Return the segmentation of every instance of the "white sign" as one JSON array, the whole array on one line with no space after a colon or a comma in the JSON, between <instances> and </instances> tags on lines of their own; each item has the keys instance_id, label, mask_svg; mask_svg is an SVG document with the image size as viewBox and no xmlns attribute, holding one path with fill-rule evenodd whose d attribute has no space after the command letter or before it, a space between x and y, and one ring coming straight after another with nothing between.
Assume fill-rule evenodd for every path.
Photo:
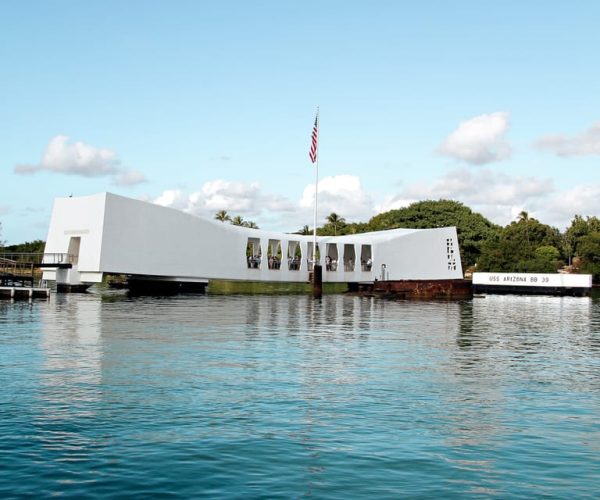
<instances>
[{"instance_id":1,"label":"white sign","mask_svg":"<svg viewBox=\"0 0 600 500\"><path fill-rule=\"evenodd\" d=\"M497 273L478 272L473 273L472 282L475 285L523 286L580 288L591 288L592 284L592 275L584 274L554 274L532 273Z\"/></svg>"}]
</instances>

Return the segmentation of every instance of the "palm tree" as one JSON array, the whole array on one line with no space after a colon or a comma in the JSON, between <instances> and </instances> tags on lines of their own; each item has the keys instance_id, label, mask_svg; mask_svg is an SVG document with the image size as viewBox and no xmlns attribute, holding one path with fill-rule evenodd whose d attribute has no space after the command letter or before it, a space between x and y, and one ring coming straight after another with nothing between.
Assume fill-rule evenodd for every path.
<instances>
[{"instance_id":1,"label":"palm tree","mask_svg":"<svg viewBox=\"0 0 600 500\"><path fill-rule=\"evenodd\" d=\"M241 224L245 227L251 228L254 229L260 229L254 221L245 221Z\"/></svg>"},{"instance_id":2,"label":"palm tree","mask_svg":"<svg viewBox=\"0 0 600 500\"><path fill-rule=\"evenodd\" d=\"M242 217L239 214L231 219L230 220L231 224L237 226L242 226L244 225L244 221Z\"/></svg>"},{"instance_id":3,"label":"palm tree","mask_svg":"<svg viewBox=\"0 0 600 500\"><path fill-rule=\"evenodd\" d=\"M337 235L337 231L338 227L342 227L346 222L345 219L334 212L331 213L331 214L326 217L327 222L332 226L333 226L334 231L334 235Z\"/></svg>"},{"instance_id":4,"label":"palm tree","mask_svg":"<svg viewBox=\"0 0 600 500\"><path fill-rule=\"evenodd\" d=\"M304 225L302 229L301 229L295 234L306 235L311 235L312 233L308 225Z\"/></svg>"},{"instance_id":5,"label":"palm tree","mask_svg":"<svg viewBox=\"0 0 600 500\"><path fill-rule=\"evenodd\" d=\"M521 222L525 224L525 229L527 242L528 244L529 250L531 250L531 245L529 237L529 222L530 220L529 215L527 211L524 210L519 213L518 218L518 222L521 223Z\"/></svg>"},{"instance_id":6,"label":"palm tree","mask_svg":"<svg viewBox=\"0 0 600 500\"><path fill-rule=\"evenodd\" d=\"M215 215L215 219L220 221L223 222L229 221L232 219L231 218L227 212L226 210L219 210Z\"/></svg>"}]
</instances>

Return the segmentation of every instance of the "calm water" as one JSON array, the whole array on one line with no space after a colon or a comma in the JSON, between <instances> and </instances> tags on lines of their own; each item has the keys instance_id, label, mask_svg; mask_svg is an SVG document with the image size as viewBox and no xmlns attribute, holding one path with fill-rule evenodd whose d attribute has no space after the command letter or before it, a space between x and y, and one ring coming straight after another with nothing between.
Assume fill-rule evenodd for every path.
<instances>
[{"instance_id":1,"label":"calm water","mask_svg":"<svg viewBox=\"0 0 600 500\"><path fill-rule=\"evenodd\" d=\"M513 498L547 497L596 498L600 496L600 301L587 298L480 297L464 302L399 302L331 295L319 302L303 296L182 296L167 298L129 298L123 295L53 295L50 302L0 302L0 497L94 497L137 496L231 498L449 498L482 497Z\"/></svg>"}]
</instances>

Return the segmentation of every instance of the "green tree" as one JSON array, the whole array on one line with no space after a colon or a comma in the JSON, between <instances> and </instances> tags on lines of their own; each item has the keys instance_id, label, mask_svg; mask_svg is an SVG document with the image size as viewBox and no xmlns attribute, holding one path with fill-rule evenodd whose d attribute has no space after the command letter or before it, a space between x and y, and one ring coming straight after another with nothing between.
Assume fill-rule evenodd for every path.
<instances>
[{"instance_id":1,"label":"green tree","mask_svg":"<svg viewBox=\"0 0 600 500\"><path fill-rule=\"evenodd\" d=\"M219 210L215 215L215 219L220 221L222 222L231 221L231 218L226 210Z\"/></svg>"},{"instance_id":2,"label":"green tree","mask_svg":"<svg viewBox=\"0 0 600 500\"><path fill-rule=\"evenodd\" d=\"M527 211L521 211L519 214L517 219L519 223L523 224L522 228L524 228L528 247L531 251L531 244L529 238L529 219L530 221L529 215Z\"/></svg>"},{"instance_id":3,"label":"green tree","mask_svg":"<svg viewBox=\"0 0 600 500\"><path fill-rule=\"evenodd\" d=\"M345 226L346 222L344 218L340 216L337 213L333 212L326 217L327 224L333 231L334 237L338 232L338 228Z\"/></svg>"},{"instance_id":4,"label":"green tree","mask_svg":"<svg viewBox=\"0 0 600 500\"><path fill-rule=\"evenodd\" d=\"M235 215L230 221L232 225L238 226L242 226L244 225L244 221L242 217L239 215Z\"/></svg>"},{"instance_id":5,"label":"green tree","mask_svg":"<svg viewBox=\"0 0 600 500\"><path fill-rule=\"evenodd\" d=\"M301 229L296 232L295 234L306 235L310 235L312 234L312 230L310 229L308 225L304 225Z\"/></svg>"},{"instance_id":6,"label":"green tree","mask_svg":"<svg viewBox=\"0 0 600 500\"><path fill-rule=\"evenodd\" d=\"M515 272L554 272L563 263L559 260L561 255L559 250L562 240L560 233L557 229L541 223L533 218L522 216L523 212L516 222L511 223L500 231L497 236L486 241L482 248L482 252L478 262L478 271Z\"/></svg>"},{"instance_id":7,"label":"green tree","mask_svg":"<svg viewBox=\"0 0 600 500\"><path fill-rule=\"evenodd\" d=\"M563 239L563 249L570 262L572 256L578 256L580 252L578 248L579 243L583 237L593 232L600 232L600 220L596 217L587 217L585 218L580 215L575 215L570 225L565 231Z\"/></svg>"},{"instance_id":8,"label":"green tree","mask_svg":"<svg viewBox=\"0 0 600 500\"><path fill-rule=\"evenodd\" d=\"M45 248L45 241L39 239L28 242L7 246L2 249L6 252L17 253L43 253Z\"/></svg>"},{"instance_id":9,"label":"green tree","mask_svg":"<svg viewBox=\"0 0 600 500\"><path fill-rule=\"evenodd\" d=\"M492 223L487 219L459 202L450 200L427 200L414 203L404 208L393 210L377 215L370 220L367 227L369 231L399 228L431 228L453 226L457 227L458 240L463 266L469 266L476 263L481 253L484 242L494 237L500 231L500 227Z\"/></svg>"},{"instance_id":10,"label":"green tree","mask_svg":"<svg viewBox=\"0 0 600 500\"><path fill-rule=\"evenodd\" d=\"M582 260L582 271L593 275L593 281L597 283L600 281L600 231L593 231L579 239L577 247L578 256L580 256Z\"/></svg>"},{"instance_id":11,"label":"green tree","mask_svg":"<svg viewBox=\"0 0 600 500\"><path fill-rule=\"evenodd\" d=\"M556 247L549 245L544 245L535 249L533 258L530 263L529 268L529 272L550 273L555 273L563 264L560 251Z\"/></svg>"},{"instance_id":12,"label":"green tree","mask_svg":"<svg viewBox=\"0 0 600 500\"><path fill-rule=\"evenodd\" d=\"M228 221L233 225L255 229L259 229L258 225L253 221L246 221L239 215L234 216L233 218L229 216L225 210L221 210L215 214L215 219L219 220L223 222Z\"/></svg>"},{"instance_id":13,"label":"green tree","mask_svg":"<svg viewBox=\"0 0 600 500\"><path fill-rule=\"evenodd\" d=\"M340 234L346 235L349 234L357 234L367 232L371 230L368 223L357 222L359 223L346 223L340 230Z\"/></svg>"}]
</instances>

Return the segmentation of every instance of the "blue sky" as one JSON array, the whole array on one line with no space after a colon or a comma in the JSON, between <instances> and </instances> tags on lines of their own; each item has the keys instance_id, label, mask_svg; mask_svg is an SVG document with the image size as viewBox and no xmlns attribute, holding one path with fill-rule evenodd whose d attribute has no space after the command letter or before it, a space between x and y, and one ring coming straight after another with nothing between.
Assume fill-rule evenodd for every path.
<instances>
[{"instance_id":1,"label":"blue sky","mask_svg":"<svg viewBox=\"0 0 600 500\"><path fill-rule=\"evenodd\" d=\"M290 2L272 1L18 1L0 0L0 90L2 97L0 147L0 238L10 244L46 237L53 199L108 191L169 206L210 218L219 208L257 223L262 228L291 231L312 223L313 167L307 156L316 107L320 106L319 219L334 211L352 221L366 221L376 213L423 199L451 198L463 202L495 222L507 225L523 209L544 222L563 229L575 214L600 216L600 113L598 49L600 45L600 2L364 1Z\"/></svg>"}]
</instances>

